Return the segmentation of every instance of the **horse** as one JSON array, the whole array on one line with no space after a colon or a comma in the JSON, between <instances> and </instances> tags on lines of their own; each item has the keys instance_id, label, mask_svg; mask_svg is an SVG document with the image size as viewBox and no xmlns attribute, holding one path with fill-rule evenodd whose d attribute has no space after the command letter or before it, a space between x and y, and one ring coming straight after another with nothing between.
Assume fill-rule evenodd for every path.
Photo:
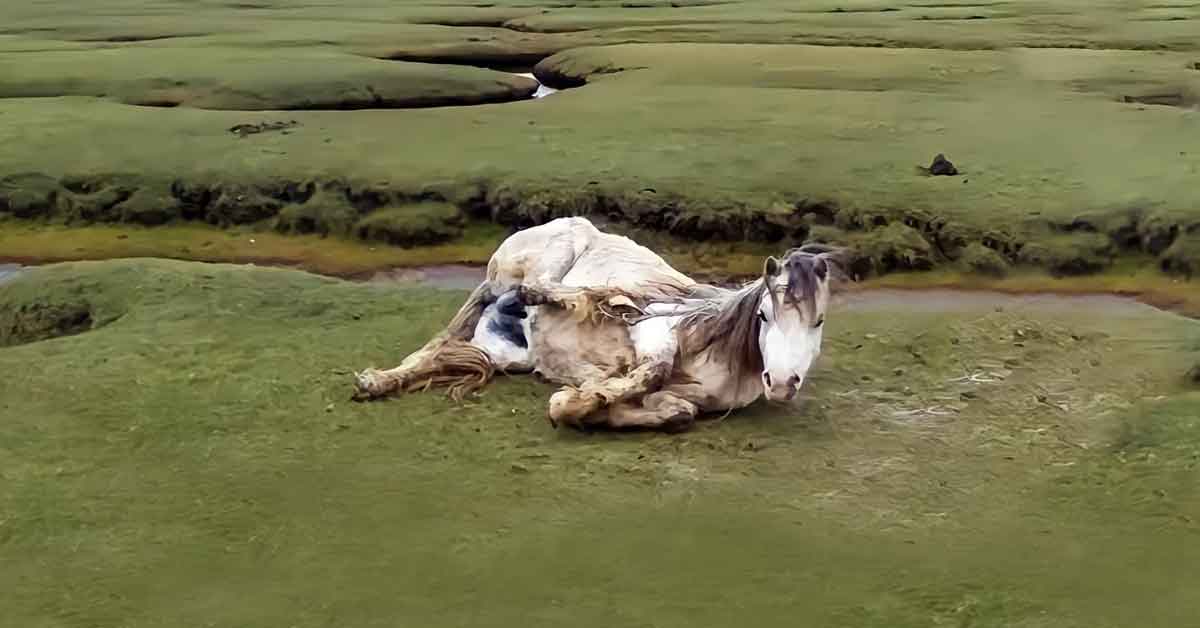
<instances>
[{"instance_id":1,"label":"horse","mask_svg":"<svg viewBox=\"0 0 1200 628\"><path fill-rule=\"evenodd\" d=\"M836 268L835 249L814 245L791 249L780 258L766 257L760 278L733 289L698 282L671 267L662 257L627 237L602 231L584 217L566 217L508 235L490 258L485 280L474 289L444 330L389 371L370 368L355 374L356 399L365 400L445 386L456 400L485 386L497 374L534 374L562 387L550 396L547 417L553 426L659 429L673 432L689 429L700 415L741 409L762 397L774 402L793 401L820 352L832 272Z\"/></svg>"}]
</instances>

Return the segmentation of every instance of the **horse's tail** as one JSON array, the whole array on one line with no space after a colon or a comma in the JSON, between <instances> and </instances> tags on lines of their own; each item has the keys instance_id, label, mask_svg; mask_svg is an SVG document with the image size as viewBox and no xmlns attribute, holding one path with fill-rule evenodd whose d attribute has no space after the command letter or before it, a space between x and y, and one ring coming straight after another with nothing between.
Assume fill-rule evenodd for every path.
<instances>
[{"instance_id":1,"label":"horse's tail","mask_svg":"<svg viewBox=\"0 0 1200 628\"><path fill-rule=\"evenodd\" d=\"M400 368L404 370L403 377L396 381L396 392L406 393L444 387L448 388L449 395L457 401L469 394L484 387L494 376L495 368L489 356L482 350L470 343L475 329L486 307L494 298L489 284L485 281L475 288L447 325L445 329L416 353L404 361Z\"/></svg>"},{"instance_id":2,"label":"horse's tail","mask_svg":"<svg viewBox=\"0 0 1200 628\"><path fill-rule=\"evenodd\" d=\"M414 372L405 386L405 392L432 387L447 387L452 400L460 401L467 395L484 387L495 375L495 367L487 353L470 343L477 325L485 309L494 299L490 284L485 280L475 288L448 324L444 333L444 339L425 363Z\"/></svg>"},{"instance_id":3,"label":"horse's tail","mask_svg":"<svg viewBox=\"0 0 1200 628\"><path fill-rule=\"evenodd\" d=\"M495 366L486 352L465 340L449 338L437 348L433 354L404 378L401 392L413 392L436 387L446 387L450 397L456 401L460 401L468 395L484 387L495 376Z\"/></svg>"}]
</instances>

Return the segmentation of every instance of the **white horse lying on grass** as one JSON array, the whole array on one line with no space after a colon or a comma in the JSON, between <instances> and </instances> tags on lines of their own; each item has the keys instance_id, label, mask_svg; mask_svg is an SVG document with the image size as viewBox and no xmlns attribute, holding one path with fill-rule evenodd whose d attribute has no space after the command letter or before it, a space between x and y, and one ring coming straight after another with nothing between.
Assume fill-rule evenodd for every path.
<instances>
[{"instance_id":1,"label":"white horse lying on grass","mask_svg":"<svg viewBox=\"0 0 1200 628\"><path fill-rule=\"evenodd\" d=\"M672 268L658 255L627 238L599 231L587 218L561 218L507 237L489 261L486 280L473 291L446 329L392 370L369 369L357 375L357 399L367 399L447 385L457 399L484 386L498 370L505 373L535 373L563 387L549 398L549 419L553 425L654 428L675 431L689 428L700 413L729 411L749 405L763 395L776 402L793 399L820 351L832 269L831 249L800 248L788 251L782 260L767 257L761 278L735 290L698 283Z\"/></svg>"}]
</instances>

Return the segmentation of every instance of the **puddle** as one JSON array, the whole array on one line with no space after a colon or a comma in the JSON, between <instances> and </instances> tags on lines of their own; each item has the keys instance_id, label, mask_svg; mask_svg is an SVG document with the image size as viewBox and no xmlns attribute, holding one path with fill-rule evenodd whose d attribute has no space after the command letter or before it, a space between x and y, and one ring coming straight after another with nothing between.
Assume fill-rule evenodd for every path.
<instances>
[{"instance_id":1,"label":"puddle","mask_svg":"<svg viewBox=\"0 0 1200 628\"><path fill-rule=\"evenodd\" d=\"M0 284L1 284L13 278L21 272L22 266L15 264L0 264Z\"/></svg>"},{"instance_id":2,"label":"puddle","mask_svg":"<svg viewBox=\"0 0 1200 628\"><path fill-rule=\"evenodd\" d=\"M372 283L415 283L428 287L447 290L472 290L484 281L486 274L486 268L481 266L457 265L437 265L421 267L392 269L377 272L367 280Z\"/></svg>"},{"instance_id":3,"label":"puddle","mask_svg":"<svg viewBox=\"0 0 1200 628\"><path fill-rule=\"evenodd\" d=\"M856 311L965 312L999 308L1014 310L1029 309L1044 312L1076 312L1082 310L1102 311L1114 315L1141 315L1158 310L1133 298L1114 295L1063 295L1050 293L1016 294L992 291L940 289L901 290L881 288L852 290L834 295L832 307ZM439 265L413 268L400 268L377 272L368 281L375 283L415 284L442 290L471 290L484 280L487 270L481 266L457 265ZM714 282L723 285L731 285L727 282Z\"/></svg>"},{"instance_id":4,"label":"puddle","mask_svg":"<svg viewBox=\"0 0 1200 628\"><path fill-rule=\"evenodd\" d=\"M558 90L542 84L538 81L539 86L536 92L534 93L533 98L538 99L557 92ZM537 78L531 73L518 73L515 75L531 79L537 81Z\"/></svg>"}]
</instances>

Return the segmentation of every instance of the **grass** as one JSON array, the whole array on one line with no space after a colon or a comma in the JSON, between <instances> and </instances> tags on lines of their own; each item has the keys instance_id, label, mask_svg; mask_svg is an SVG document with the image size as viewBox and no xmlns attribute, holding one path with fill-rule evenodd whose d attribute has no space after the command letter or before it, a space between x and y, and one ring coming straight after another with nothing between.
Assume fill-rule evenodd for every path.
<instances>
[{"instance_id":1,"label":"grass","mask_svg":"<svg viewBox=\"0 0 1200 628\"><path fill-rule=\"evenodd\" d=\"M397 625L660 625L729 624L853 626L1180 626L1196 617L1196 458L1200 443L1194 420L1200 399L1172 383L1194 359L1200 332L1192 321L1135 306L1081 308L895 301L839 309L829 317L825 354L800 411L758 406L682 436L554 432L542 417L549 388L528 379L501 380L476 401L458 407L435 393L364 406L347 402L351 369L392 363L444 323L464 294L341 282L292 271L140 260L62 264L30 271L0 285L0 326L32 303L84 301L98 327L85 333L0 348L0 514L0 606L15 625L239 626ZM992 384L951 381L979 370L994 374Z\"/></svg>"},{"instance_id":2,"label":"grass","mask_svg":"<svg viewBox=\"0 0 1200 628\"><path fill-rule=\"evenodd\" d=\"M105 48L52 52L31 65L20 55L10 55L0 66L0 98L35 98L73 96L105 97L127 105L233 110L288 110L390 108L475 104L528 98L536 88L534 80L479 68L384 61L319 50L302 49L284 54L267 49L206 48L201 55L195 49L165 47L150 50L140 47L121 46Z\"/></svg>"},{"instance_id":3,"label":"grass","mask_svg":"<svg viewBox=\"0 0 1200 628\"><path fill-rule=\"evenodd\" d=\"M347 277L361 275L388 268L455 263L485 264L506 232L497 226L475 224L460 238L445 244L412 248L374 245L341 238L312 235L287 236L268 231L240 230L221 230L201 225L178 225L146 228L134 225L73 227L59 227L28 223L9 222L0 227L0 259L25 263L141 257L171 258L196 261L286 265L330 275Z\"/></svg>"}]
</instances>

